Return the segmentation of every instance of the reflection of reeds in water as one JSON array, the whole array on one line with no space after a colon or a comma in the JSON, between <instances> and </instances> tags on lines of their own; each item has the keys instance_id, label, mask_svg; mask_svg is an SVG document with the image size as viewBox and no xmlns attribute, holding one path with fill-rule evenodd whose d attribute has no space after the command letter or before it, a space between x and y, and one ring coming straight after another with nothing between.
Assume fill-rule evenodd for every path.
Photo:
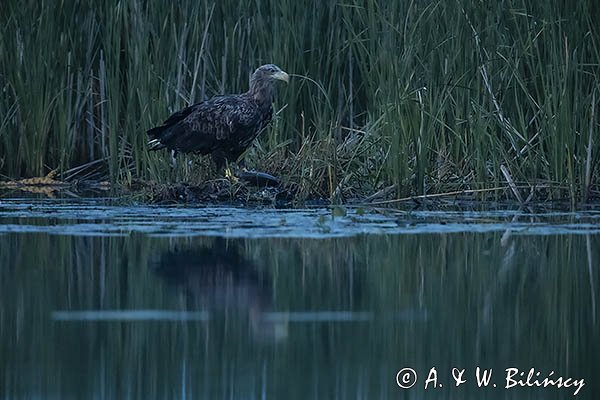
<instances>
[{"instance_id":1,"label":"reflection of reeds in water","mask_svg":"<svg viewBox=\"0 0 600 400\"><path fill-rule=\"evenodd\" d=\"M502 247L499 233L374 236L321 240L299 239L240 239L224 242L210 238L178 239L132 234L126 237L83 237L37 234L5 234L0 241L0 348L4 370L0 377L0 397L14 398L27 397L34 389L40 397L89 398L101 392L108 398L183 398L223 398L264 388L275 398L285 398L291 393L301 393L304 399L307 387L323 398L348 398L362 392L364 398L398 398L398 389L392 381L399 363L447 371L458 364L502 369L512 365L527 365L586 377L597 363L599 331L593 303L594 291L600 284L596 260L600 257L599 236L574 235L532 236L512 234L510 247ZM261 344L249 324L251 304L276 311L350 311L376 314L412 308L427 309L427 320L289 323L287 338L274 346ZM54 310L188 310L204 308L216 317L207 321L68 322L50 320ZM463 388L467 398L480 398L481 388ZM170 278L157 277L156 268L165 269ZM448 389L448 399L457 393Z\"/></svg>"},{"instance_id":2,"label":"reflection of reeds in water","mask_svg":"<svg viewBox=\"0 0 600 400\"><path fill-rule=\"evenodd\" d=\"M126 3L72 2L61 3L6 0L0 22L4 28L0 37L0 173L14 178L44 175L49 168L68 169L102 159L104 178L127 183L136 179L172 181L175 177L194 182L215 176L206 160L195 158L194 168L182 161L179 171L171 172L167 156L147 153L145 130L184 106L219 93L245 91L249 73L263 62L275 62L296 75L280 95L277 110L282 110L260 142L247 153L248 165L295 183L298 197L323 196L338 200L390 190L386 197L502 187L506 190L468 192L477 197L512 197L505 176L518 187L537 188L536 200L565 196L575 200L598 196L598 171L597 108L599 40L594 0L579 1L560 6L554 1L464 2L320 2L268 1L244 3L232 1L206 2L131 1Z\"/></svg>"}]
</instances>

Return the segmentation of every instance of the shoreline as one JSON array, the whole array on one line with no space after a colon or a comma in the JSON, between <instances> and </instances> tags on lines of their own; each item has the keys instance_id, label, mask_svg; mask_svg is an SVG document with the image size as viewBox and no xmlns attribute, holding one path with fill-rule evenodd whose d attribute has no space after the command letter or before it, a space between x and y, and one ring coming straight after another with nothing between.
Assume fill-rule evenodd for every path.
<instances>
[{"instance_id":1,"label":"shoreline","mask_svg":"<svg viewBox=\"0 0 600 400\"><path fill-rule=\"evenodd\" d=\"M67 182L55 181L46 177L0 182L0 199L26 196L44 196L49 198L114 197L123 203L168 204L185 204L201 206L219 206L288 208L293 209L323 207L398 209L402 210L425 209L431 210L466 209L521 209L533 212L556 211L581 211L600 210L600 193L593 193L587 203L574 202L567 198L559 199L537 199L530 195L526 202L521 203L512 197L512 187L494 187L486 189L469 189L394 198L387 187L371 195L342 199L333 199L322 196L298 196L293 184L283 184L276 186L257 186L241 181L233 182L225 178L208 180L198 184L185 182L175 183L162 183L154 181L135 180L130 184L111 184L107 181L83 181ZM550 187L539 187L538 191L553 189Z\"/></svg>"}]
</instances>

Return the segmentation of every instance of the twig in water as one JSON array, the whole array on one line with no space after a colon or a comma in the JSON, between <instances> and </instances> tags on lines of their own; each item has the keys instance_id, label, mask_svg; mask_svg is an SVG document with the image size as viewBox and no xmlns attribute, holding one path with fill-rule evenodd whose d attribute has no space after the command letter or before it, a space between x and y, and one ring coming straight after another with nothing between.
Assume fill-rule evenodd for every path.
<instances>
[{"instance_id":1,"label":"twig in water","mask_svg":"<svg viewBox=\"0 0 600 400\"><path fill-rule=\"evenodd\" d=\"M517 199L521 206L524 206L524 202L522 197L515 184L508 170L505 166L506 165L500 165L500 168L505 178L508 183L511 190Z\"/></svg>"},{"instance_id":2,"label":"twig in water","mask_svg":"<svg viewBox=\"0 0 600 400\"><path fill-rule=\"evenodd\" d=\"M501 187L497 187L482 189L477 189L461 190L449 192L430 194L416 196L412 196L403 198L369 203L361 203L356 205L370 206L391 204L403 202L410 201L443 197L460 195L463 194L471 194L491 192L509 189L505 186ZM542 185L537 188L551 188L554 186L548 185ZM522 185L524 186L514 186L517 188L532 188L529 186Z\"/></svg>"}]
</instances>

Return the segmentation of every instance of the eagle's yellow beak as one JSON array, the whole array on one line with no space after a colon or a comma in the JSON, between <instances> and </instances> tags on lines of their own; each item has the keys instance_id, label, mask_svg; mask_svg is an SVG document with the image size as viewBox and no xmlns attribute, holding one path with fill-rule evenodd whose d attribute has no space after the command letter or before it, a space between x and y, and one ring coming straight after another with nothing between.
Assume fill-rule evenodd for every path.
<instances>
[{"instance_id":1,"label":"eagle's yellow beak","mask_svg":"<svg viewBox=\"0 0 600 400\"><path fill-rule=\"evenodd\" d=\"M273 78L279 80L284 81L287 83L289 83L289 76L286 72L282 71L280 71L273 74Z\"/></svg>"}]
</instances>

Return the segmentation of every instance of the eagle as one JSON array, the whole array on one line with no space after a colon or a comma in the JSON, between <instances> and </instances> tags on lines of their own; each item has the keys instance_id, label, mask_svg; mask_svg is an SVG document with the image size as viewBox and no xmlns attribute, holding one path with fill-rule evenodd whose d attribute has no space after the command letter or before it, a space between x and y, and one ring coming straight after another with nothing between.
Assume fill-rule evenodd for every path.
<instances>
[{"instance_id":1,"label":"eagle","mask_svg":"<svg viewBox=\"0 0 600 400\"><path fill-rule=\"evenodd\" d=\"M266 64L257 68L251 77L248 91L242 94L226 95L219 95L192 105L171 115L163 124L147 131L149 138L148 146L150 151L169 149L174 159L179 152L206 155L210 154L217 167L221 168L237 161L244 152L271 121L273 112L272 106L275 94L275 81L289 82L289 75L274 64Z\"/></svg>"}]
</instances>

